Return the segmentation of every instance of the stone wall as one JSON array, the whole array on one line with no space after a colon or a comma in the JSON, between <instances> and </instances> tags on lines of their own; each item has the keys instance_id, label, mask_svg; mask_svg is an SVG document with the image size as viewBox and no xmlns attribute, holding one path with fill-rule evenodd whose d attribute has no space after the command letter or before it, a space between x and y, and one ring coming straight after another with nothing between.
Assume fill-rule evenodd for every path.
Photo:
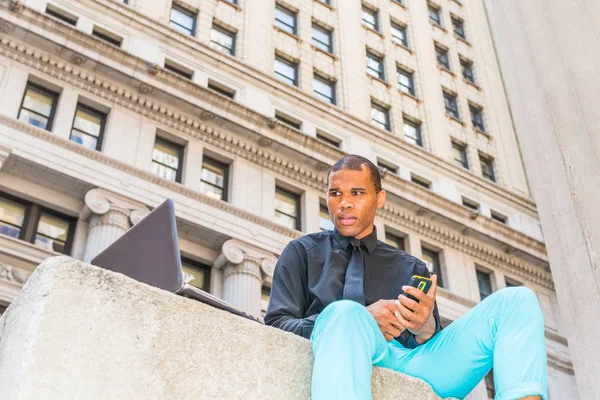
<instances>
[{"instance_id":1,"label":"stone wall","mask_svg":"<svg viewBox=\"0 0 600 400\"><path fill-rule=\"evenodd\" d=\"M122 275L111 272L65 257L56 257L47 260L38 267L16 299L0 319L0 398L13 400L36 399L285 399L309 399L312 358L310 342L294 335L244 319L191 300L140 283ZM427 384L420 380L384 369L374 368L373 381L374 399L438 399Z\"/></svg>"}]
</instances>

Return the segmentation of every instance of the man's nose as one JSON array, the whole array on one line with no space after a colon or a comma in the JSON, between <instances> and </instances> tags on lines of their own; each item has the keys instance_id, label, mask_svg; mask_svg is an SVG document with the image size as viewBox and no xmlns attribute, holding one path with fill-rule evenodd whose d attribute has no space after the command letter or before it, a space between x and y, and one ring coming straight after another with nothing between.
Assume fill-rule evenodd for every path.
<instances>
[{"instance_id":1,"label":"man's nose","mask_svg":"<svg viewBox=\"0 0 600 400\"><path fill-rule=\"evenodd\" d=\"M345 209L353 207L353 205L352 201L345 196L343 196L340 202L340 207Z\"/></svg>"}]
</instances>

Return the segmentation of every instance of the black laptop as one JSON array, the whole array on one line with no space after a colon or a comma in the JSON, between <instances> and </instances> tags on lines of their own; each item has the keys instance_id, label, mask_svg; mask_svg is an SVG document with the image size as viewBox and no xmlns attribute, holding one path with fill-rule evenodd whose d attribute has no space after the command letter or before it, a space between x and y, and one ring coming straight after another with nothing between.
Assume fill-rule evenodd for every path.
<instances>
[{"instance_id":1,"label":"black laptop","mask_svg":"<svg viewBox=\"0 0 600 400\"><path fill-rule=\"evenodd\" d=\"M116 272L121 273L139 281L158 288L202 302L209 305L261 323L261 320L226 302L202 290L184 282L173 201L167 199L92 260L91 264Z\"/></svg>"}]
</instances>

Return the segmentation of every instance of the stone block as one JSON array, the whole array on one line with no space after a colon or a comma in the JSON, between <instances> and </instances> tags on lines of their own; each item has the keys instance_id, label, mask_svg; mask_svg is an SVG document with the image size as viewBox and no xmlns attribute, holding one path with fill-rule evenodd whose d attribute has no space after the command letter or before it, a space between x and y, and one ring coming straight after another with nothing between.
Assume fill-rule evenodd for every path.
<instances>
[{"instance_id":1,"label":"stone block","mask_svg":"<svg viewBox=\"0 0 600 400\"><path fill-rule=\"evenodd\" d=\"M3 399L25 400L32 399L309 399L313 357L309 340L247 320L197 302L143 284L124 276L65 257L49 258L38 267L16 299L0 319L0 386ZM429 386L422 381L390 370L374 368L373 379L374 399L438 399Z\"/></svg>"}]
</instances>

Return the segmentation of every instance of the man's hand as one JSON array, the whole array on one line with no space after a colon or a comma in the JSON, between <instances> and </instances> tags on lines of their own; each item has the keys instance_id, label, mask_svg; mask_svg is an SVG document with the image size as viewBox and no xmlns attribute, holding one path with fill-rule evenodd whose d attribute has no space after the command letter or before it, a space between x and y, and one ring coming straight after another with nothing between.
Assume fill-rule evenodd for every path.
<instances>
[{"instance_id":1,"label":"man's hand","mask_svg":"<svg viewBox=\"0 0 600 400\"><path fill-rule=\"evenodd\" d=\"M437 286L437 275L431 275L432 284L427 294L426 294L415 288L410 286L404 286L403 290L407 293L418 299L418 303L401 294L395 302L396 309L395 313L398 323L410 331L415 336L415 340L420 344L425 342L431 338L435 332L436 326L436 322L433 313L436 298Z\"/></svg>"},{"instance_id":2,"label":"man's hand","mask_svg":"<svg viewBox=\"0 0 600 400\"><path fill-rule=\"evenodd\" d=\"M367 311L373 316L377 323L386 340L390 341L401 334L407 327L402 325L394 314L397 310L395 303L396 300L380 300L366 307Z\"/></svg>"}]
</instances>

